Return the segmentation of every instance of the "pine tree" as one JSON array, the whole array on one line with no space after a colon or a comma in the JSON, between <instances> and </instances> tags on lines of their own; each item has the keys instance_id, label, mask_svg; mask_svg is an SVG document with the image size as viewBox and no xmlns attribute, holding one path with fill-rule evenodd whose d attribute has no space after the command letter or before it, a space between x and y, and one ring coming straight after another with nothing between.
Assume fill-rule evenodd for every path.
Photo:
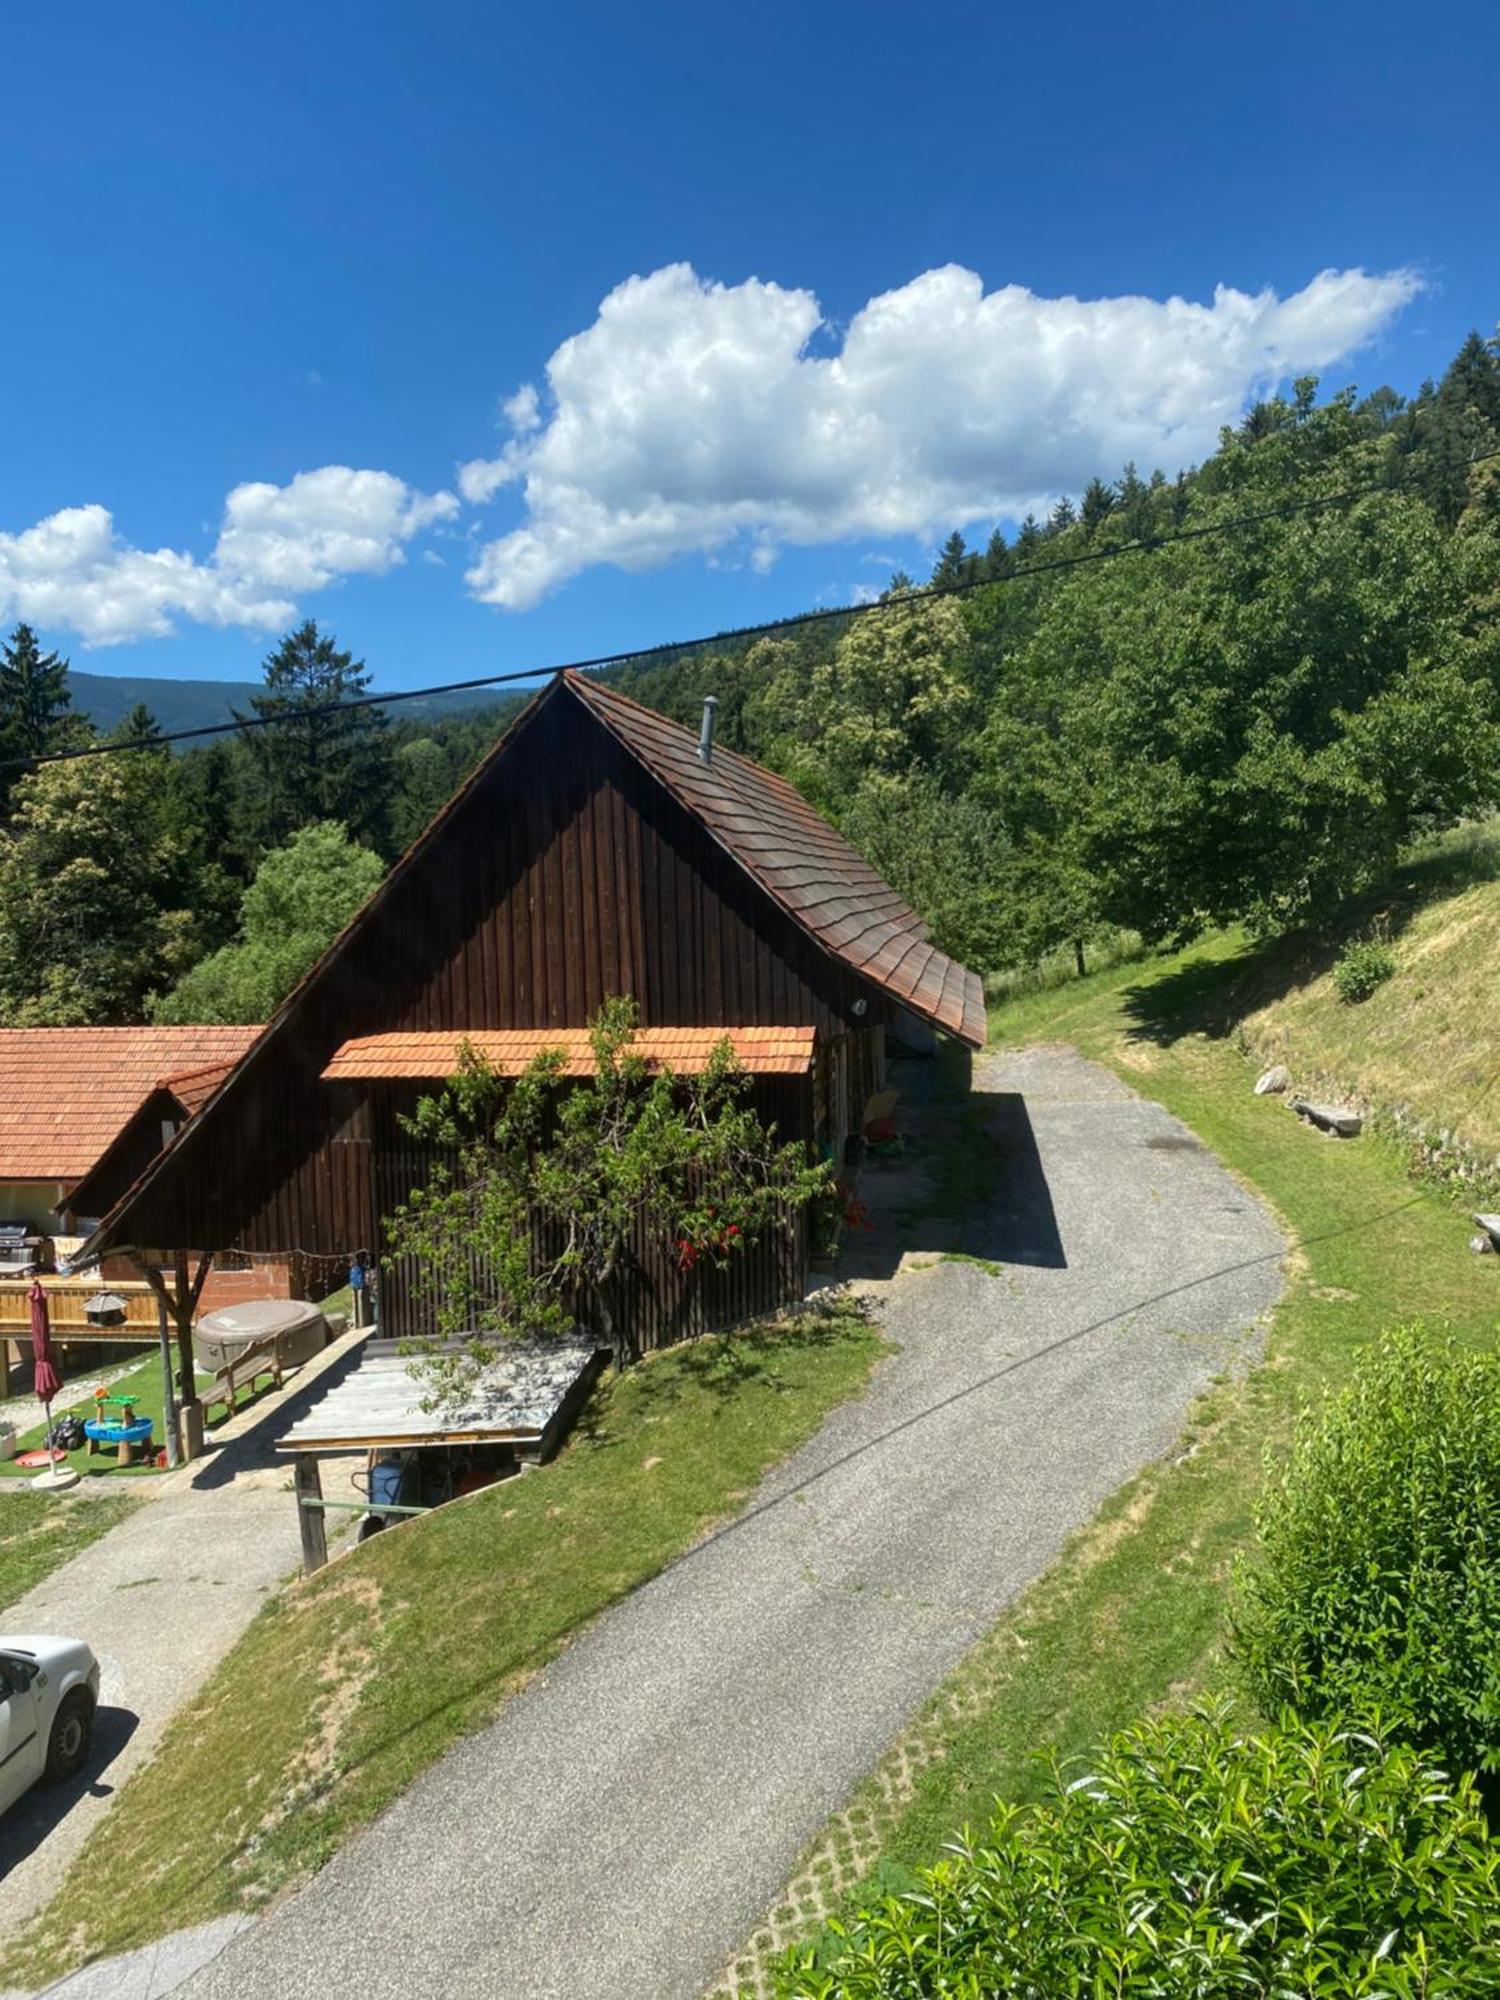
<instances>
[{"instance_id":1,"label":"pine tree","mask_svg":"<svg viewBox=\"0 0 1500 2000\"><path fill-rule=\"evenodd\" d=\"M996 526L987 547L984 559L984 573L989 578L1000 578L1008 573L1010 566L1010 554L1003 531Z\"/></svg>"},{"instance_id":2,"label":"pine tree","mask_svg":"<svg viewBox=\"0 0 1500 2000\"><path fill-rule=\"evenodd\" d=\"M932 587L939 590L957 588L968 579L968 560L966 540L958 530L954 530L946 540L931 576Z\"/></svg>"},{"instance_id":3,"label":"pine tree","mask_svg":"<svg viewBox=\"0 0 1500 2000\"><path fill-rule=\"evenodd\" d=\"M55 652L43 654L32 627L18 622L8 641L0 644L0 812L8 816L12 789L25 773L15 760L37 759L84 738L88 732L87 720L73 713L67 682L68 662Z\"/></svg>"},{"instance_id":4,"label":"pine tree","mask_svg":"<svg viewBox=\"0 0 1500 2000\"><path fill-rule=\"evenodd\" d=\"M1139 539L1151 532L1151 506L1152 488L1139 477L1134 460L1127 462L1117 486L1119 513L1129 539Z\"/></svg>"},{"instance_id":5,"label":"pine tree","mask_svg":"<svg viewBox=\"0 0 1500 2000\"><path fill-rule=\"evenodd\" d=\"M1096 476L1089 481L1082 498L1080 518L1085 531L1091 538L1115 509L1116 497L1113 489Z\"/></svg>"},{"instance_id":6,"label":"pine tree","mask_svg":"<svg viewBox=\"0 0 1500 2000\"><path fill-rule=\"evenodd\" d=\"M255 717L275 726L247 728L242 738L255 778L250 801L254 836L262 850L285 844L300 827L324 820L344 824L353 838L384 852L389 844L394 771L385 715L380 708L348 706L368 697L371 675L311 619L287 634L263 665L267 692L250 701ZM250 719L235 712L241 724Z\"/></svg>"},{"instance_id":7,"label":"pine tree","mask_svg":"<svg viewBox=\"0 0 1500 2000\"><path fill-rule=\"evenodd\" d=\"M1049 534L1057 534L1065 531L1076 523L1077 515L1070 498L1064 495L1055 505L1049 517L1047 527Z\"/></svg>"},{"instance_id":8,"label":"pine tree","mask_svg":"<svg viewBox=\"0 0 1500 2000\"><path fill-rule=\"evenodd\" d=\"M1500 444L1500 352L1476 332L1471 332L1431 395L1423 415L1422 439L1430 469L1428 491L1436 510L1446 526L1454 525L1467 502L1470 464Z\"/></svg>"},{"instance_id":9,"label":"pine tree","mask_svg":"<svg viewBox=\"0 0 1500 2000\"><path fill-rule=\"evenodd\" d=\"M1446 371L1436 393L1438 408L1454 412L1471 410L1491 426L1500 428L1500 356L1495 341L1487 341L1474 330L1468 336Z\"/></svg>"},{"instance_id":10,"label":"pine tree","mask_svg":"<svg viewBox=\"0 0 1500 2000\"><path fill-rule=\"evenodd\" d=\"M117 742L160 743L162 739L162 731L159 722L147 704L138 699L110 734Z\"/></svg>"}]
</instances>

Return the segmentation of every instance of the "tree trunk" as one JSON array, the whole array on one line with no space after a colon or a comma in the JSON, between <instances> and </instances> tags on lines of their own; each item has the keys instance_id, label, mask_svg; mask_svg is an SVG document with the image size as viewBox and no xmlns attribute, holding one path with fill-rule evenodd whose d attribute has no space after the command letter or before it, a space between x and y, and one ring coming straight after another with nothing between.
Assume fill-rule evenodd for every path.
<instances>
[{"instance_id":1,"label":"tree trunk","mask_svg":"<svg viewBox=\"0 0 1500 2000\"><path fill-rule=\"evenodd\" d=\"M1086 967L1084 941L1080 936L1074 940L1075 963L1077 975L1081 978L1086 976Z\"/></svg>"}]
</instances>

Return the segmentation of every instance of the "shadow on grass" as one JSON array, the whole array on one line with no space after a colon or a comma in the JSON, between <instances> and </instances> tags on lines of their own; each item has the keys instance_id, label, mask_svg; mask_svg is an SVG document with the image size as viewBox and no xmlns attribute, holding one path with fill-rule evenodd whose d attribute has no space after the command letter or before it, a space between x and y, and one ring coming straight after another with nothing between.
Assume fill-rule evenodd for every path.
<instances>
[{"instance_id":1,"label":"shadow on grass","mask_svg":"<svg viewBox=\"0 0 1500 2000\"><path fill-rule=\"evenodd\" d=\"M1193 956L1177 969L1123 989L1122 1000L1131 1024L1131 1039L1166 1044L1193 1033L1224 1040L1247 1015L1328 973L1349 942L1376 932L1396 940L1426 906L1500 877L1500 831L1488 825L1454 833L1408 859L1379 887L1340 906L1325 923L1248 944L1231 957Z\"/></svg>"},{"instance_id":2,"label":"shadow on grass","mask_svg":"<svg viewBox=\"0 0 1500 2000\"><path fill-rule=\"evenodd\" d=\"M864 1315L852 1301L841 1297L825 1304L808 1304L793 1318L759 1333L746 1330L704 1335L668 1351L671 1365L636 1365L619 1387L633 1410L652 1415L671 1408L688 1396L728 1404L746 1386L756 1381L775 1382L780 1365L791 1351L826 1348L847 1337ZM578 1430L600 1442L609 1441L598 1422L597 1397L590 1402L596 1427L592 1434L587 1430L587 1412Z\"/></svg>"}]
</instances>

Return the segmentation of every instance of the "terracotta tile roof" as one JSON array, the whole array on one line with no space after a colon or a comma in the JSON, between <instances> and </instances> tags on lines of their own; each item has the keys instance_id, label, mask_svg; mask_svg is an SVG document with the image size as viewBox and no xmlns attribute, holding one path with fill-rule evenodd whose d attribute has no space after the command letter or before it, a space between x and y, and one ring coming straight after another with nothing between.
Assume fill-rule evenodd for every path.
<instances>
[{"instance_id":1,"label":"terracotta tile roof","mask_svg":"<svg viewBox=\"0 0 1500 2000\"><path fill-rule=\"evenodd\" d=\"M596 681L570 671L563 677L571 689L824 949L919 1015L977 1048L985 1044L986 1026L982 981L931 943L924 922L789 782L718 744L707 766L699 759L695 734Z\"/></svg>"},{"instance_id":2,"label":"terracotta tile roof","mask_svg":"<svg viewBox=\"0 0 1500 2000\"><path fill-rule=\"evenodd\" d=\"M217 1062L180 1074L176 1074L164 1079L165 1085L189 1115L195 1113L215 1092L234 1067L237 1057Z\"/></svg>"},{"instance_id":3,"label":"terracotta tile roof","mask_svg":"<svg viewBox=\"0 0 1500 2000\"><path fill-rule=\"evenodd\" d=\"M0 1181L37 1180L75 1182L92 1168L133 1115L158 1086L166 1083L189 1111L197 1108L261 1031L257 1027L187 1026L44 1029L0 1029Z\"/></svg>"},{"instance_id":4,"label":"terracotta tile roof","mask_svg":"<svg viewBox=\"0 0 1500 2000\"><path fill-rule=\"evenodd\" d=\"M586 1030L506 1030L500 1031L384 1033L348 1040L337 1050L322 1073L324 1081L441 1080L457 1069L460 1046L466 1041L502 1075L518 1075L533 1058L544 1051L561 1050L565 1057L564 1073L571 1076L592 1075L595 1065ZM668 1066L680 1074L701 1074L714 1048L727 1037L744 1069L753 1074L806 1075L812 1064L815 1031L811 1027L644 1028L635 1035L632 1049L653 1067Z\"/></svg>"}]
</instances>

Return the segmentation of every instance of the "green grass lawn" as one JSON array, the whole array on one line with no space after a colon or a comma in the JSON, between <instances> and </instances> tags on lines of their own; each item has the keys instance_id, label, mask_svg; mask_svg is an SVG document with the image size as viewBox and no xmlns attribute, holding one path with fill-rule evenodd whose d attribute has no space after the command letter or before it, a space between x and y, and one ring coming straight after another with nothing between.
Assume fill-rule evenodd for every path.
<instances>
[{"instance_id":1,"label":"green grass lawn","mask_svg":"<svg viewBox=\"0 0 1500 2000\"><path fill-rule=\"evenodd\" d=\"M164 1399L160 1358L153 1353L148 1360L108 1384L109 1396L134 1396L136 1416L153 1418L153 1444L158 1447L165 1441L162 1418ZM84 1446L62 1460L84 1478L109 1478L123 1481L153 1474L159 1469L154 1463L136 1462L126 1468L119 1465L114 1447L105 1446L92 1455ZM40 1421L17 1439L16 1454L43 1447L46 1425ZM237 1408L242 1409L273 1383L270 1374L259 1377L255 1385L244 1385L237 1393ZM204 1413L210 1431L225 1422L231 1413L221 1402ZM13 1461L0 1461L0 1476L35 1477L35 1470L19 1468ZM86 1419L94 1414L91 1401L69 1403L70 1413ZM79 1393L79 1384L70 1381L63 1395L71 1399ZM62 1397L54 1405L54 1422L65 1413ZM200 1389L211 1379L201 1372L197 1378Z\"/></svg>"},{"instance_id":2,"label":"green grass lawn","mask_svg":"<svg viewBox=\"0 0 1500 2000\"><path fill-rule=\"evenodd\" d=\"M1266 1359L1243 1383L1221 1385L1197 1410L1178 1451L1124 1488L959 1668L807 1857L777 1917L780 1937L805 1931L818 1907L856 1902L877 1884L903 1884L967 1823L982 1825L994 1797L1034 1798L1044 1777L1044 1753L1082 1754L1107 1733L1224 1680L1224 1620L1232 1562L1248 1541L1265 1452L1283 1443L1297 1408L1346 1379L1357 1355L1393 1323L1415 1315L1449 1320L1472 1341L1492 1342L1500 1330L1500 1260L1470 1254L1464 1213L1408 1179L1399 1153L1378 1138L1333 1143L1304 1126L1278 1098L1253 1096L1254 1068L1237 1047L1223 995L1258 968L1240 939L1220 938L1172 957L1118 967L1065 988L1028 994L992 1014L991 1044L1069 1041L1184 1120L1279 1216L1292 1243L1285 1296L1273 1316Z\"/></svg>"},{"instance_id":3,"label":"green grass lawn","mask_svg":"<svg viewBox=\"0 0 1500 2000\"><path fill-rule=\"evenodd\" d=\"M125 1495L87 1501L50 1494L15 1492L0 1500L0 1613L122 1519L135 1503Z\"/></svg>"},{"instance_id":4,"label":"green grass lawn","mask_svg":"<svg viewBox=\"0 0 1500 2000\"><path fill-rule=\"evenodd\" d=\"M883 1343L863 1319L845 1309L669 1350L600 1385L574 1438L554 1464L387 1531L269 1603L79 1853L49 1906L0 1952L0 1986L36 1987L84 1958L119 1951L229 1909L258 1906L281 1885L323 1864L343 1840L382 1810L461 1734L481 1726L592 1617L658 1571L750 1498L764 1471L814 1431L831 1408L862 1389Z\"/></svg>"}]
</instances>

